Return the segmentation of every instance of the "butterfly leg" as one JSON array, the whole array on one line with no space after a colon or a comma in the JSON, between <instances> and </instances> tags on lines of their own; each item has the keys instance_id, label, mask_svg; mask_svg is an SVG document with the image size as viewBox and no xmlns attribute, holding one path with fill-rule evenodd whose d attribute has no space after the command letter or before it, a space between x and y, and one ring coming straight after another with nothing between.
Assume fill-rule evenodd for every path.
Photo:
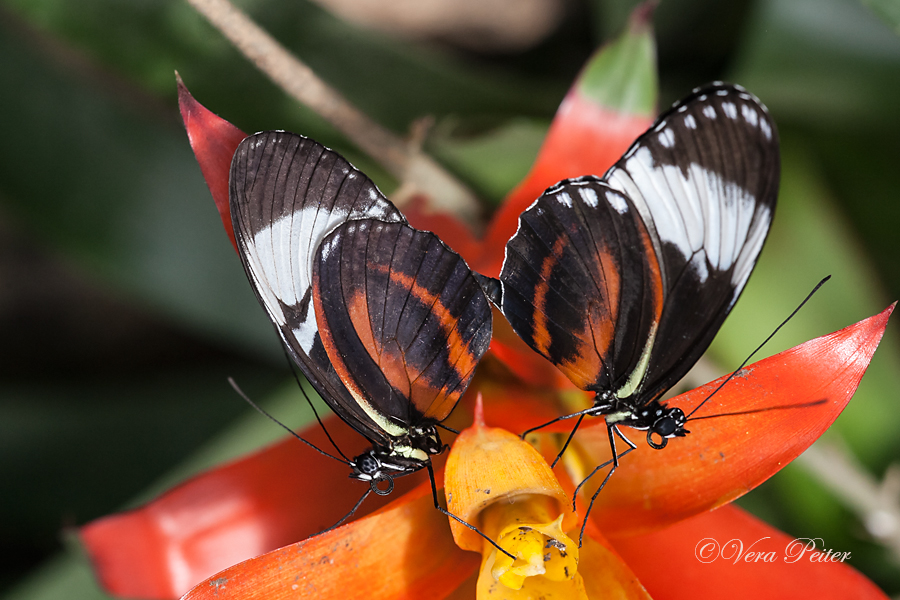
<instances>
[{"instance_id":1,"label":"butterfly leg","mask_svg":"<svg viewBox=\"0 0 900 600\"><path fill-rule=\"evenodd\" d=\"M616 424L607 424L608 435L612 458L598 466L577 486L573 496L573 510L575 505L575 500L582 486L595 475L598 471L612 463L612 466L602 482L598 488L592 496L585 514L579 538L579 548L582 546L584 533L587 521L595 501L601 491L605 486L619 465L619 459L636 449L636 445L623 435ZM630 447L619 454L617 453L615 438L616 434Z\"/></svg>"},{"instance_id":2,"label":"butterfly leg","mask_svg":"<svg viewBox=\"0 0 900 600\"><path fill-rule=\"evenodd\" d=\"M594 413L597 407L592 407L587 409L558 417L553 419L538 426L531 428L519 435L520 439L524 439L529 434L561 421Z\"/></svg>"},{"instance_id":3,"label":"butterfly leg","mask_svg":"<svg viewBox=\"0 0 900 600\"><path fill-rule=\"evenodd\" d=\"M551 468L555 467L568 447L574 437L576 432L580 426L584 418L586 413L582 413L579 417L573 428L567 438L566 441L551 465Z\"/></svg>"},{"instance_id":4,"label":"butterfly leg","mask_svg":"<svg viewBox=\"0 0 900 600\"><path fill-rule=\"evenodd\" d=\"M427 467L433 495L434 505L436 509L446 516L455 520L461 524L472 530L482 537L501 552L514 560L517 558L501 547L493 540L481 531L475 526L470 524L461 518L451 513L446 509L441 506L438 500L437 490L434 473L432 465L429 460Z\"/></svg>"}]
</instances>

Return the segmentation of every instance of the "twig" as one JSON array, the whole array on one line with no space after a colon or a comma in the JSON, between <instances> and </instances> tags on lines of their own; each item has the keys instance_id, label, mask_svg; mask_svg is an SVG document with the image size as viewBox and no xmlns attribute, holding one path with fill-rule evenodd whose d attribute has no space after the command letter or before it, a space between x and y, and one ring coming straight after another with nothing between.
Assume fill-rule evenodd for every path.
<instances>
[{"instance_id":1,"label":"twig","mask_svg":"<svg viewBox=\"0 0 900 600\"><path fill-rule=\"evenodd\" d=\"M480 212L479 204L470 191L418 148L416 144L410 144L370 119L351 104L336 90L324 82L307 66L289 52L265 31L227 0L186 0L199 12L269 78L291 96L327 120L402 183L428 193L434 207L453 213L470 222L476 222Z\"/></svg>"},{"instance_id":2,"label":"twig","mask_svg":"<svg viewBox=\"0 0 900 600\"><path fill-rule=\"evenodd\" d=\"M896 561L900 563L900 466L892 465L885 475L884 481L880 483L860 465L850 453L837 444L819 441L800 455L797 462L827 488L842 503L857 514L870 534L879 542L891 550Z\"/></svg>"}]
</instances>

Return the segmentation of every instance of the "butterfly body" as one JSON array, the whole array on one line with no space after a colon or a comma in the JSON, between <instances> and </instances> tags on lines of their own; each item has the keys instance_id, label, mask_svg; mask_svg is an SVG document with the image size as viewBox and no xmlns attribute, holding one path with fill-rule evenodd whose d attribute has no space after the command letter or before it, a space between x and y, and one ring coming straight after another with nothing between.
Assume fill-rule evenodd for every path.
<instances>
[{"instance_id":1,"label":"butterfly body","mask_svg":"<svg viewBox=\"0 0 900 600\"><path fill-rule=\"evenodd\" d=\"M594 404L586 414L593 416L603 416L607 424L614 425L623 425L639 431L647 431L647 443L652 447L658 449L664 448L669 438L682 437L691 432L684 428L688 420L681 408L675 407L668 407L658 400L643 403L629 399L625 400L619 399L607 392L595 395ZM659 443L653 439L653 433L660 438Z\"/></svg>"},{"instance_id":2,"label":"butterfly body","mask_svg":"<svg viewBox=\"0 0 900 600\"><path fill-rule=\"evenodd\" d=\"M412 473L424 468L431 456L441 454L446 448L441 441L435 425L418 425L410 429L410 434L404 439L397 440L395 444L389 447L374 446L350 461L351 471L350 478L371 483L391 480L396 477Z\"/></svg>"}]
</instances>

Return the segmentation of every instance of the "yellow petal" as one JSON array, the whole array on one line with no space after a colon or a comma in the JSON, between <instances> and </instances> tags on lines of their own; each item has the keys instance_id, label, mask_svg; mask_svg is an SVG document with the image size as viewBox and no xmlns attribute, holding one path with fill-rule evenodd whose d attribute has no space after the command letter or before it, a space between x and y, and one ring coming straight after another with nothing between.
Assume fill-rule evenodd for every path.
<instances>
[{"instance_id":1,"label":"yellow petal","mask_svg":"<svg viewBox=\"0 0 900 600\"><path fill-rule=\"evenodd\" d=\"M482 566L477 585L476 597L497 599L544 598L562 598L571 599L586 598L582 577L577 571L579 552L576 544L562 530L564 515L558 513L556 499L540 495L518 496L514 501L491 504L481 515L485 533L495 539L502 548L516 557L512 558L500 552L488 542L484 541Z\"/></svg>"},{"instance_id":2,"label":"yellow petal","mask_svg":"<svg viewBox=\"0 0 900 600\"><path fill-rule=\"evenodd\" d=\"M546 462L532 446L505 430L485 427L476 408L476 424L459 435L449 455L445 471L445 488L449 510L479 529L512 556L499 551L494 545L463 525L450 521L455 540L462 549L482 552L482 567L477 584L477 598L586 598L583 581L577 570L578 560L578 545L564 532L581 526L577 514L572 511L568 498Z\"/></svg>"},{"instance_id":3,"label":"yellow petal","mask_svg":"<svg viewBox=\"0 0 900 600\"><path fill-rule=\"evenodd\" d=\"M581 525L578 516L572 510L567 496L543 457L530 445L508 431L484 426L476 417L476 423L458 436L451 449L445 468L445 486L448 510L468 523L479 527L481 512L490 505L501 502L514 503L516 497L527 495L545 496L553 500L556 506L552 520L558 515L563 515L562 529L567 531ZM453 536L460 548L481 553L483 537L451 519L450 523Z\"/></svg>"}]
</instances>

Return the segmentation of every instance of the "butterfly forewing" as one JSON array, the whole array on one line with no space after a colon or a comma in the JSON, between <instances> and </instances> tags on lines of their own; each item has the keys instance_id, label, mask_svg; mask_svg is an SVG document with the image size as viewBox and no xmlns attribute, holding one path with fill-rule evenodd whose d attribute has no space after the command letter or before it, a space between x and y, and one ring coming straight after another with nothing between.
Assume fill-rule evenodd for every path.
<instances>
[{"instance_id":1,"label":"butterfly forewing","mask_svg":"<svg viewBox=\"0 0 900 600\"><path fill-rule=\"evenodd\" d=\"M521 216L518 231L507 245L506 256L500 278L503 285L502 310L515 330L530 346L560 367L574 383L583 389L608 389L621 385L637 367L654 323L659 317L662 304L662 284L651 239L637 211L628 199L593 176L575 180L567 180L549 189Z\"/></svg>"},{"instance_id":2,"label":"butterfly forewing","mask_svg":"<svg viewBox=\"0 0 900 600\"><path fill-rule=\"evenodd\" d=\"M664 114L648 132L643 134L603 179L632 199L654 237L663 279L665 303L643 378L641 397L646 400L657 397L679 380L707 348L746 284L766 237L773 216L779 182L780 162L776 128L764 106L754 97L736 86L717 84L697 90Z\"/></svg>"},{"instance_id":3,"label":"butterfly forewing","mask_svg":"<svg viewBox=\"0 0 900 600\"><path fill-rule=\"evenodd\" d=\"M327 353L360 408L394 436L423 420L440 421L448 415L470 382L475 367L489 345L491 330L491 311L486 297L464 261L429 232L418 231L404 224L364 220L348 222L335 229L322 243L314 270L313 300Z\"/></svg>"},{"instance_id":4,"label":"butterfly forewing","mask_svg":"<svg viewBox=\"0 0 900 600\"><path fill-rule=\"evenodd\" d=\"M332 367L322 345L311 299L312 260L321 241L329 231L344 221L369 217L394 222L405 221L402 216L367 177L334 152L305 137L285 132L263 132L246 138L239 146L232 160L230 179L230 208L240 255L246 272L260 301L275 324L286 346L311 383L336 412L352 426L371 439L386 441L384 432L364 414L351 410L353 400Z\"/></svg>"}]
</instances>

